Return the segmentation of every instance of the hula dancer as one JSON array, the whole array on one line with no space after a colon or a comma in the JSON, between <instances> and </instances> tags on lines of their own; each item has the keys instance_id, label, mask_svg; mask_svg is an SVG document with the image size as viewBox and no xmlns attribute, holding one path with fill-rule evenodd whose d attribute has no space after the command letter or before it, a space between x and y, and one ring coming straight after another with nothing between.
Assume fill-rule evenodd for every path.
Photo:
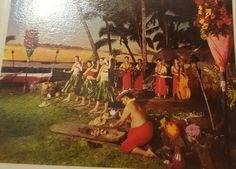
<instances>
[{"instance_id":1,"label":"hula dancer","mask_svg":"<svg viewBox=\"0 0 236 169\"><path fill-rule=\"evenodd\" d=\"M85 100L87 97L88 101L89 101L87 106L91 106L90 105L91 100L90 99L95 90L94 84L94 80L96 80L96 78L94 78L94 72L98 72L99 67L99 63L97 63L97 65L96 69L94 69L92 61L88 61L87 64L87 68L85 72L84 71L83 75L85 79L85 80L82 85L81 88L80 95L82 96L82 100L80 104L78 105L80 106L84 106L85 104Z\"/></svg>"},{"instance_id":2,"label":"hula dancer","mask_svg":"<svg viewBox=\"0 0 236 169\"><path fill-rule=\"evenodd\" d=\"M71 77L70 78L66 83L63 89L62 88L62 92L67 93L68 93L68 95L66 99L63 100L69 102L71 97L71 92L74 92L76 87L77 86L80 74L82 71L82 69L83 65L81 60L79 56L75 56L75 62L72 67L70 71L63 70L64 73L72 73Z\"/></svg>"},{"instance_id":3,"label":"hula dancer","mask_svg":"<svg viewBox=\"0 0 236 169\"><path fill-rule=\"evenodd\" d=\"M108 103L110 102L114 102L113 93L112 94L112 89L109 83L108 73L111 66L111 60L112 56L110 56L108 64L107 61L104 57L102 58L100 58L100 63L101 67L99 71L98 75L96 79L98 82L97 87L95 91L94 96L93 98L96 100L96 104L95 107L89 112L97 112L98 110L99 105L101 101L105 102L105 107L102 113L105 113L108 109Z\"/></svg>"}]
</instances>

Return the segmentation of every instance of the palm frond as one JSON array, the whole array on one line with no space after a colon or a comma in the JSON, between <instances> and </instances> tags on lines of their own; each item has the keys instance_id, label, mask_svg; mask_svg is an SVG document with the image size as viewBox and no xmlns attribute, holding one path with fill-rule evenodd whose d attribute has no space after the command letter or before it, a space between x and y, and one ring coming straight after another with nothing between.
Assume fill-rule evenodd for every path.
<instances>
[{"instance_id":1,"label":"palm frond","mask_svg":"<svg viewBox=\"0 0 236 169\"><path fill-rule=\"evenodd\" d=\"M109 44L109 40L106 38L104 38L99 40L95 43L96 49L98 49L104 46ZM115 39L111 39L110 42L113 43L117 40Z\"/></svg>"}]
</instances>

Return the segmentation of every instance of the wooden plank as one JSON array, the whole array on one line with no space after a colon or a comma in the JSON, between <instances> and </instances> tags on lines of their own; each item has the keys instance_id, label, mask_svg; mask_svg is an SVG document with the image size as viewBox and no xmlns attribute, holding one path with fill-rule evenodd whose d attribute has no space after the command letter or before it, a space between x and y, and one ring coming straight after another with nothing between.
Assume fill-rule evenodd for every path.
<instances>
[{"instance_id":1,"label":"wooden plank","mask_svg":"<svg viewBox=\"0 0 236 169\"><path fill-rule=\"evenodd\" d=\"M122 131L118 131L117 129L101 127L102 126L91 126L84 124L80 124L76 122L62 122L64 123L55 124L50 127L50 131L51 131L55 133L73 136L86 138L99 141L115 143L120 141L125 137L126 133L127 132ZM104 135L94 136L90 134L90 131L97 129L97 128L101 129L105 129L109 132L108 133ZM81 132L81 129L87 129L88 132Z\"/></svg>"}]
</instances>

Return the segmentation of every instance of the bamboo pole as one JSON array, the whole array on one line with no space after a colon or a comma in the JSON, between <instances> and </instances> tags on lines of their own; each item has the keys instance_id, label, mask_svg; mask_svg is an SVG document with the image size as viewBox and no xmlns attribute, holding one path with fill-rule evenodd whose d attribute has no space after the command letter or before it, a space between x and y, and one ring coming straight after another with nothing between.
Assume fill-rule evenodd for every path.
<instances>
[{"instance_id":1,"label":"bamboo pole","mask_svg":"<svg viewBox=\"0 0 236 169\"><path fill-rule=\"evenodd\" d=\"M210 117L211 125L213 132L215 130L215 126L213 118L211 109L210 108L208 100L205 92L201 78L199 73L199 69L197 63L195 63L197 72L197 77L200 84L200 85L204 98L208 111L209 117Z\"/></svg>"}]
</instances>

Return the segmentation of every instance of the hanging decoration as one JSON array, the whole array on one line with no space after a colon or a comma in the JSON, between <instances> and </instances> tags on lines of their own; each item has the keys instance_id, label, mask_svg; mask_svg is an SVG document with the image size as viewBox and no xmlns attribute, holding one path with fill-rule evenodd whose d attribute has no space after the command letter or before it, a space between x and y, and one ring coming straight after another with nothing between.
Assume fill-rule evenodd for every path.
<instances>
[{"instance_id":1,"label":"hanging decoration","mask_svg":"<svg viewBox=\"0 0 236 169\"><path fill-rule=\"evenodd\" d=\"M221 87L222 91L225 92L226 88L225 75L225 71L227 64L229 55L230 55L233 42L232 37L232 16L230 16L227 12L225 4L225 0L195 0L195 2L198 7L198 12L196 22L196 27L197 25L200 29L200 34L202 39L207 40L209 46L212 54L214 58L215 62L220 69Z\"/></svg>"},{"instance_id":2,"label":"hanging decoration","mask_svg":"<svg viewBox=\"0 0 236 169\"><path fill-rule=\"evenodd\" d=\"M31 30L26 30L25 32L24 41L24 45L26 48L27 62L29 62L32 55L35 49L36 47L37 49L38 43L38 31L34 29L29 29Z\"/></svg>"}]
</instances>

